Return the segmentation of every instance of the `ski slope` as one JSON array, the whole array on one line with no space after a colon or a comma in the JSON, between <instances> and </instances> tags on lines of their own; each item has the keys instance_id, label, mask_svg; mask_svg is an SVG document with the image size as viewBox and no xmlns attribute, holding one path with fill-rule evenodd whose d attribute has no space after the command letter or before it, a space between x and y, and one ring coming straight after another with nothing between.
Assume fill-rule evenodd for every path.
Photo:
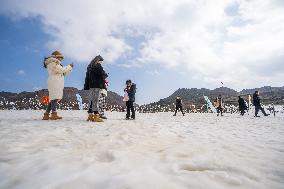
<instances>
[{"instance_id":1,"label":"ski slope","mask_svg":"<svg viewBox=\"0 0 284 189\"><path fill-rule=\"evenodd\" d=\"M59 121L41 121L42 111L0 111L0 188L25 189L53 188L68 189L86 189L90 188L107 189L161 189L186 189L190 188L213 189L237 188L244 189L284 189L284 117L282 113L274 116L255 118L249 115L242 117L236 114L227 114L223 117L218 117L214 114L189 114L173 117L171 113L137 114L137 120L131 121L123 120L125 113L107 112L108 120L103 123L90 123L85 121L86 117L86 111L60 111L64 119Z\"/></svg>"}]
</instances>

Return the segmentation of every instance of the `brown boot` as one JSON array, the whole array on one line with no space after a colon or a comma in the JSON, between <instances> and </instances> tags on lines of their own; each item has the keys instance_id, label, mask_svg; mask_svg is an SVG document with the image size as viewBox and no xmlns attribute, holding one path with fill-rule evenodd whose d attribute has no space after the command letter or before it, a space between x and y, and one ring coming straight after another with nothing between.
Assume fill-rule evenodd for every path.
<instances>
[{"instance_id":1,"label":"brown boot","mask_svg":"<svg viewBox=\"0 0 284 189\"><path fill-rule=\"evenodd\" d=\"M43 117L42 120L49 120L49 113L45 112Z\"/></svg>"},{"instance_id":2,"label":"brown boot","mask_svg":"<svg viewBox=\"0 0 284 189\"><path fill-rule=\"evenodd\" d=\"M100 118L99 114L95 114L94 116L93 114L93 122L104 122L103 119Z\"/></svg>"},{"instance_id":3,"label":"brown boot","mask_svg":"<svg viewBox=\"0 0 284 189\"><path fill-rule=\"evenodd\" d=\"M52 112L51 115L50 120L56 120L61 119L63 118L59 116L58 117L57 112Z\"/></svg>"},{"instance_id":4,"label":"brown boot","mask_svg":"<svg viewBox=\"0 0 284 189\"><path fill-rule=\"evenodd\" d=\"M94 118L94 115L93 114L89 114L87 120L88 121L89 121L93 122Z\"/></svg>"}]
</instances>

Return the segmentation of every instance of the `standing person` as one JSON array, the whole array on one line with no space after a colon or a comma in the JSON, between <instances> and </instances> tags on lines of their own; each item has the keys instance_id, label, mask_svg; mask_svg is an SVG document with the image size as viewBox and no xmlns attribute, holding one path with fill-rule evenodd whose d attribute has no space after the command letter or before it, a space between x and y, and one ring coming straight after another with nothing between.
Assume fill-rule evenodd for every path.
<instances>
[{"instance_id":1,"label":"standing person","mask_svg":"<svg viewBox=\"0 0 284 189\"><path fill-rule=\"evenodd\" d=\"M108 76L105 72L101 64L102 63L104 59L99 55L98 55L91 61L87 68L86 76L85 79L84 90L89 90L89 106L88 117L87 121L98 122L103 122L99 115L99 103L100 91L105 88L105 80Z\"/></svg>"},{"instance_id":2,"label":"standing person","mask_svg":"<svg viewBox=\"0 0 284 189\"><path fill-rule=\"evenodd\" d=\"M238 98L239 107L239 110L242 116L244 115L246 109L247 111L248 108L244 100L241 96L238 96L239 100Z\"/></svg>"},{"instance_id":3,"label":"standing person","mask_svg":"<svg viewBox=\"0 0 284 189\"><path fill-rule=\"evenodd\" d=\"M63 96L64 82L64 77L68 75L72 70L74 66L75 65L71 64L65 67L61 64L61 62L64 58L64 56L58 51L54 51L51 55L50 57L45 58L44 63L44 67L47 69L48 73L48 85L49 99L49 103L43 117L43 120L53 120L62 119L62 117L58 116L56 111L57 107L57 103L61 100ZM49 115L52 110L51 117L49 117Z\"/></svg>"},{"instance_id":4,"label":"standing person","mask_svg":"<svg viewBox=\"0 0 284 189\"><path fill-rule=\"evenodd\" d=\"M218 117L220 112L222 117L223 115L223 100L221 94L216 98L216 107L217 111L217 115Z\"/></svg>"},{"instance_id":5,"label":"standing person","mask_svg":"<svg viewBox=\"0 0 284 189\"><path fill-rule=\"evenodd\" d=\"M185 115L183 111L182 100L180 96L177 96L176 99L176 103L175 114L172 116L176 116L178 110L180 110L182 112L183 116Z\"/></svg>"},{"instance_id":6,"label":"standing person","mask_svg":"<svg viewBox=\"0 0 284 189\"><path fill-rule=\"evenodd\" d=\"M106 104L107 90L107 83L105 80L105 88L100 91L99 106L99 112L100 118L104 119L108 119L107 118L105 115Z\"/></svg>"},{"instance_id":7,"label":"standing person","mask_svg":"<svg viewBox=\"0 0 284 189\"><path fill-rule=\"evenodd\" d=\"M106 117L104 112L106 108L106 104L107 90L108 83L109 82L105 81L105 88L100 90L99 105L99 115L101 119L107 119L107 117ZM89 107L88 114L92 114L92 101Z\"/></svg>"},{"instance_id":8,"label":"standing person","mask_svg":"<svg viewBox=\"0 0 284 189\"><path fill-rule=\"evenodd\" d=\"M260 109L264 115L265 116L271 115L266 113L261 105L260 99L259 97L259 93L260 92L256 91L255 92L253 95L253 104L255 107L255 117L261 117L257 115L259 114L258 113Z\"/></svg>"},{"instance_id":9,"label":"standing person","mask_svg":"<svg viewBox=\"0 0 284 189\"><path fill-rule=\"evenodd\" d=\"M126 83L126 89L125 87L124 92L126 92L128 96L125 101L126 101L127 112L126 116L126 120L133 119L135 119L135 113L134 106L135 98L136 88L136 84L131 81L132 80L127 80ZM131 117L130 116L130 110L131 112Z\"/></svg>"}]
</instances>

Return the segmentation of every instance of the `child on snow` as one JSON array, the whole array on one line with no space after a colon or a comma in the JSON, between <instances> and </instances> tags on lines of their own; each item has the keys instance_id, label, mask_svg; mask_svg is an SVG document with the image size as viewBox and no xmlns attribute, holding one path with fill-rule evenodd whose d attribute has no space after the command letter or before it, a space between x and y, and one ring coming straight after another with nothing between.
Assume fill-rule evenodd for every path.
<instances>
[{"instance_id":1,"label":"child on snow","mask_svg":"<svg viewBox=\"0 0 284 189\"><path fill-rule=\"evenodd\" d=\"M105 88L105 80L108 76L101 65L104 59L99 55L98 55L91 61L87 68L86 76L85 79L84 90L89 90L89 109L92 109L88 112L89 114L87 121L98 122L103 122L99 115L99 101L101 90Z\"/></svg>"},{"instance_id":2,"label":"child on snow","mask_svg":"<svg viewBox=\"0 0 284 189\"><path fill-rule=\"evenodd\" d=\"M182 112L183 116L185 115L183 111L182 100L180 96L177 96L176 99L176 105L175 114L172 116L176 116L177 111L180 110Z\"/></svg>"},{"instance_id":3,"label":"child on snow","mask_svg":"<svg viewBox=\"0 0 284 189\"><path fill-rule=\"evenodd\" d=\"M48 85L49 99L50 101L48 105L45 114L44 112L43 120L53 120L62 119L62 117L58 116L56 111L57 107L57 103L61 100L63 96L64 82L64 77L68 75L72 70L74 66L75 65L71 64L65 67L61 64L61 62L64 58L64 56L58 51L54 51L51 56L46 58L44 61L44 66L47 70L48 72ZM49 117L49 115L52 110L51 117Z\"/></svg>"},{"instance_id":4,"label":"child on snow","mask_svg":"<svg viewBox=\"0 0 284 189\"><path fill-rule=\"evenodd\" d=\"M109 84L107 80L105 80L104 90L103 88L100 92L99 105L99 112L100 118L105 119L107 119L107 116L106 118L104 111L105 113L106 105L107 90L108 84Z\"/></svg>"},{"instance_id":5,"label":"child on snow","mask_svg":"<svg viewBox=\"0 0 284 189\"><path fill-rule=\"evenodd\" d=\"M107 119L107 116L106 118L104 111L105 113L106 105L107 89L102 89L100 93L99 104L99 114L100 118L105 119Z\"/></svg>"},{"instance_id":6,"label":"child on snow","mask_svg":"<svg viewBox=\"0 0 284 189\"><path fill-rule=\"evenodd\" d=\"M125 87L124 92L128 95L126 96L125 97L124 101L126 101L126 105L127 109L126 119L129 120L130 118L130 110L131 112L131 119L135 119L135 113L134 106L135 98L136 88L136 84L131 81L132 80L127 80L126 83L126 89Z\"/></svg>"}]
</instances>

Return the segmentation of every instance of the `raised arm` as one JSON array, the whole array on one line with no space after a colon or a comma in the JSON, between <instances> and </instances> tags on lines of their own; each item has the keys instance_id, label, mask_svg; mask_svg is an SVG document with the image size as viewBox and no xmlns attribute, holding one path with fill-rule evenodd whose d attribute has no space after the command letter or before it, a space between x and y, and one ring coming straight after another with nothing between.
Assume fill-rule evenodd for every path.
<instances>
[{"instance_id":1,"label":"raised arm","mask_svg":"<svg viewBox=\"0 0 284 189\"><path fill-rule=\"evenodd\" d=\"M64 67L58 64L56 64L56 66L54 68L56 73L59 74L63 74L65 76L71 73L72 69L72 66L70 65Z\"/></svg>"}]
</instances>

